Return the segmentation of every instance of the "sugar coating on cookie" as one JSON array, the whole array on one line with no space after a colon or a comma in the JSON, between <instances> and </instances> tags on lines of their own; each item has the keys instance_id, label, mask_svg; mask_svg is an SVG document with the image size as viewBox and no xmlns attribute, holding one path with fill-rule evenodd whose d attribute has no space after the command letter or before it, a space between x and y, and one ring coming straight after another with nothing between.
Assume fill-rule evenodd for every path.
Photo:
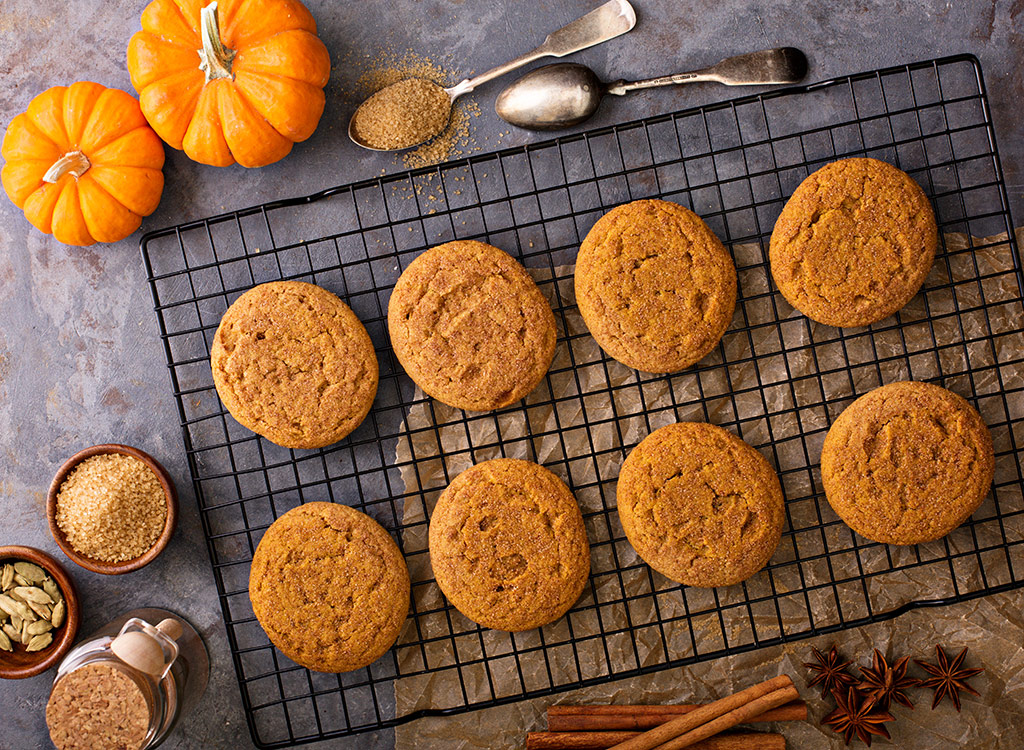
<instances>
[{"instance_id":1,"label":"sugar coating on cookie","mask_svg":"<svg viewBox=\"0 0 1024 750\"><path fill-rule=\"evenodd\" d=\"M821 458L822 479L829 503L846 524L862 536L883 543L910 545L939 539L961 525L978 508L987 494L994 475L994 450L991 435L978 412L960 396L936 385L906 380L879 387L858 398L838 416L825 438Z\"/></svg>"},{"instance_id":2,"label":"sugar coating on cookie","mask_svg":"<svg viewBox=\"0 0 1024 750\"><path fill-rule=\"evenodd\" d=\"M733 260L718 238L696 214L677 204L659 200L640 200L617 207L596 222L581 245L577 259L574 282L577 305L589 331L604 351L626 366L647 372L664 373L686 369L707 355L721 339L733 316L737 294L737 278Z\"/></svg>"},{"instance_id":3,"label":"sugar coating on cookie","mask_svg":"<svg viewBox=\"0 0 1024 750\"><path fill-rule=\"evenodd\" d=\"M347 305L333 294L311 283L288 281L262 284L247 291L228 308L219 325L211 349L211 365L217 393L237 422L277 444L290 448L318 448L337 442L356 429L371 409L378 385L378 364L372 343L362 323Z\"/></svg>"},{"instance_id":4,"label":"sugar coating on cookie","mask_svg":"<svg viewBox=\"0 0 1024 750\"><path fill-rule=\"evenodd\" d=\"M767 564L779 543L784 522L784 501L778 476L759 452L725 429L705 423L683 422L661 427L642 441L628 456L621 469L616 491L619 516L627 537L639 556L658 572L679 583L700 587L730 586L749 578Z\"/></svg>"},{"instance_id":5,"label":"sugar coating on cookie","mask_svg":"<svg viewBox=\"0 0 1024 750\"><path fill-rule=\"evenodd\" d=\"M513 459L496 459L480 463L459 474L440 496L429 523L429 547L432 566L438 586L454 606L468 618L486 627L509 631L522 631L542 626L563 616L580 596L590 571L589 546L580 510L570 489L552 472L532 462Z\"/></svg>"},{"instance_id":6,"label":"sugar coating on cookie","mask_svg":"<svg viewBox=\"0 0 1024 750\"><path fill-rule=\"evenodd\" d=\"M864 326L890 316L906 305L921 287L933 263L938 243L937 225L933 209L921 187L904 172L884 162L869 158L850 158L828 164L807 177L793 193L774 226L770 243L770 264L775 283L788 302L812 320L832 326L845 327Z\"/></svg>"},{"instance_id":7,"label":"sugar coating on cookie","mask_svg":"<svg viewBox=\"0 0 1024 750\"><path fill-rule=\"evenodd\" d=\"M255 615L272 642L294 662L319 672L345 672L367 666L386 652L396 640L409 610L410 582L407 566L395 542L375 520L356 510L336 503L312 502L294 508L275 521L265 533L253 558L249 582L249 594Z\"/></svg>"},{"instance_id":8,"label":"sugar coating on cookie","mask_svg":"<svg viewBox=\"0 0 1024 750\"><path fill-rule=\"evenodd\" d=\"M398 279L388 305L388 326L395 354L410 377L427 394L450 406L472 411L483 411L505 407L525 397L543 378L553 360L556 338L555 319L549 304L527 271L503 250L477 241L454 241L432 248L416 258Z\"/></svg>"}]
</instances>

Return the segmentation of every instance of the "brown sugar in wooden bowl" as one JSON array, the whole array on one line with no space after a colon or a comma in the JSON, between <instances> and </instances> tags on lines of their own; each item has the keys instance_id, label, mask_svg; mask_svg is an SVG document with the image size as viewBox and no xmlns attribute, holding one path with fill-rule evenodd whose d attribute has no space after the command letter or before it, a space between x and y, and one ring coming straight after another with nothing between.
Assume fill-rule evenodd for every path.
<instances>
[{"instance_id":1,"label":"brown sugar in wooden bowl","mask_svg":"<svg viewBox=\"0 0 1024 750\"><path fill-rule=\"evenodd\" d=\"M66 556L80 566L93 572L108 575L116 575L138 570L153 561L166 547L176 528L178 506L176 489L170 476L161 464L145 452L126 445L116 444L103 444L90 447L76 453L61 466L51 484L47 499L47 517L52 536ZM86 459L106 454L120 454L138 459L153 471L163 489L166 502L166 516L163 529L153 544L146 551L131 559L120 561L106 561L87 556L74 548L57 521L57 499L62 486L73 470Z\"/></svg>"},{"instance_id":2,"label":"brown sugar in wooden bowl","mask_svg":"<svg viewBox=\"0 0 1024 750\"><path fill-rule=\"evenodd\" d=\"M12 653L0 650L0 679L19 679L38 675L58 663L72 646L79 626L80 617L79 602L73 581L56 559L39 549L23 546L0 546L0 565L21 561L32 563L44 569L57 585L66 604L65 622L54 632L58 635L51 644L39 651L29 653L17 645Z\"/></svg>"}]
</instances>

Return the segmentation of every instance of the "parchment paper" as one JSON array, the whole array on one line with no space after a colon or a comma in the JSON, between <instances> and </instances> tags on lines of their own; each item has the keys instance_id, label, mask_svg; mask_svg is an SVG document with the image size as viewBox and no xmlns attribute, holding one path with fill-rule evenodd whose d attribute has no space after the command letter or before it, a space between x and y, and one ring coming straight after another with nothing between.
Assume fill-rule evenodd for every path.
<instances>
[{"instance_id":1,"label":"parchment paper","mask_svg":"<svg viewBox=\"0 0 1024 750\"><path fill-rule=\"evenodd\" d=\"M1024 412L1020 394L1000 395L1024 385L1024 366L1004 363L1024 356L1024 339L1015 333L1024 315L1006 236L974 240L974 253L957 253L968 246L968 237L952 233L924 288L903 311L904 329L840 342L835 329L810 325L775 294L780 324L755 327L750 336L732 329L774 320L769 291L760 245L731 247L740 271L741 303L724 341L725 363L716 352L704 361L723 365L701 374L683 373L670 380L641 377L615 362L605 367L573 304L572 268L529 269L554 306L557 298L567 307L551 378L527 399L526 415L535 438L529 439L522 411L474 416L463 425L463 413L429 399L410 410L395 456L408 492L421 491L429 509L451 478L475 463L502 455L545 463L573 484L602 483L576 495L584 513L614 507L614 485L625 445L635 445L653 429L678 420L743 421L742 435L780 469L805 467L783 476L791 530L820 524L813 500L817 459L827 426L849 399L881 384L875 362L881 361L882 382L943 376L954 390L987 394L977 405L993 431L997 452L1009 450L1009 423ZM960 746L1020 749L1024 719L1024 619L1019 592L912 614L890 622L590 688L441 720L425 719L396 729L396 747L500 748L521 746L524 732L544 728L543 710L554 702L657 703L709 700L785 670L803 685L811 646L826 647L836 640L849 656L870 660L871 648L932 660L933 643L972 648L972 660L989 670L977 683L984 697L970 700L959 717L950 706L931 712L924 692L917 712L898 710L902 721L890 725L897 747L905 742L921 749ZM613 673L722 648L721 627L715 607L743 600L741 588L677 591L666 578L646 572L624 576L622 588L612 571L639 563L627 542L607 543L623 534L614 513L587 518L592 552L592 584L580 603L630 600L629 606L600 607L600 623L571 620L575 636L666 620L667 656L656 626L578 642L579 671L570 646L567 618L542 630L514 635L486 630L480 635L458 612L447 613L437 584L414 586L416 616L399 640L399 675L443 667L432 674L398 678L394 684L398 715L424 708L447 708L545 687L607 675L606 647ZM806 631L808 601L817 627L866 614L891 610L909 601L953 595L944 541L915 548L881 547L850 553L850 564L869 572L936 557L940 562L839 586L835 596L786 596L787 592L830 581L826 565L787 564L773 573L775 597L771 606L727 609L722 615L731 646L749 640L751 619L761 639L779 633L778 603L783 632ZM1024 509L1019 487L1003 487L973 517L992 520L948 537L950 551L972 550L1024 535L1024 520L994 520L997 501L1003 515ZM427 550L427 514L422 501L406 501L403 536L413 582L432 579ZM794 748L842 747L836 736L809 723L782 727ZM1021 575L1022 553L983 555L988 586L1010 579L1009 564ZM960 592L983 587L977 556L960 558L954 567ZM853 536L841 523L817 533L819 553L853 545ZM816 552L796 534L784 539L772 562L793 562ZM996 484L1017 476L1019 456L1005 454L997 459ZM823 397L847 399L829 415L821 405L778 416L794 404L821 404ZM766 572L747 582L751 598L770 592ZM818 718L830 709L803 690ZM522 674L510 656L513 644L521 653ZM857 569L833 571L832 578L855 577ZM994 343L959 344L990 334ZM454 664L452 632L461 668L442 668ZM535 406L553 397L565 400L554 406ZM569 458L569 477L558 461ZM684 595L694 616L685 618ZM607 401L610 384L616 409Z\"/></svg>"}]
</instances>

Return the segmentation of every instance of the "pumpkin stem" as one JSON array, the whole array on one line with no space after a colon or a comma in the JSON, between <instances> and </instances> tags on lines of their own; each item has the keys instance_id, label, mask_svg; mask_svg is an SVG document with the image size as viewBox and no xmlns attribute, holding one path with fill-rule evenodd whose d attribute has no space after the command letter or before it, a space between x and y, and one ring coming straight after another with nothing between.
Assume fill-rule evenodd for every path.
<instances>
[{"instance_id":1,"label":"pumpkin stem","mask_svg":"<svg viewBox=\"0 0 1024 750\"><path fill-rule=\"evenodd\" d=\"M44 182L51 183L57 183L65 174L70 173L76 180L82 176L91 166L90 162L83 152L76 150L64 154L61 158L54 162L51 166L45 173L43 177Z\"/></svg>"},{"instance_id":2,"label":"pumpkin stem","mask_svg":"<svg viewBox=\"0 0 1024 750\"><path fill-rule=\"evenodd\" d=\"M235 51L224 47L220 38L217 2L212 2L200 11L200 33L203 46L198 52L201 61L199 67L206 75L206 82L221 78L232 78L231 64L235 56Z\"/></svg>"}]
</instances>

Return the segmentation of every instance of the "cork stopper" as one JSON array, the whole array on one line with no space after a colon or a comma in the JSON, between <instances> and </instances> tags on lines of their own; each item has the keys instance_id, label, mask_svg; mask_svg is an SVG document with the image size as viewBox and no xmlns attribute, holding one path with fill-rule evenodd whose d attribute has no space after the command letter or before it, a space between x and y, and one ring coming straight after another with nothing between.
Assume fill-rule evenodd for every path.
<instances>
[{"instance_id":1,"label":"cork stopper","mask_svg":"<svg viewBox=\"0 0 1024 750\"><path fill-rule=\"evenodd\" d=\"M160 678L164 676L177 656L178 651L175 641L182 633L182 626L177 620L170 618L163 620L155 627L141 620L133 619L126 623L121 632L111 643L111 651L126 664L144 673Z\"/></svg>"}]
</instances>

